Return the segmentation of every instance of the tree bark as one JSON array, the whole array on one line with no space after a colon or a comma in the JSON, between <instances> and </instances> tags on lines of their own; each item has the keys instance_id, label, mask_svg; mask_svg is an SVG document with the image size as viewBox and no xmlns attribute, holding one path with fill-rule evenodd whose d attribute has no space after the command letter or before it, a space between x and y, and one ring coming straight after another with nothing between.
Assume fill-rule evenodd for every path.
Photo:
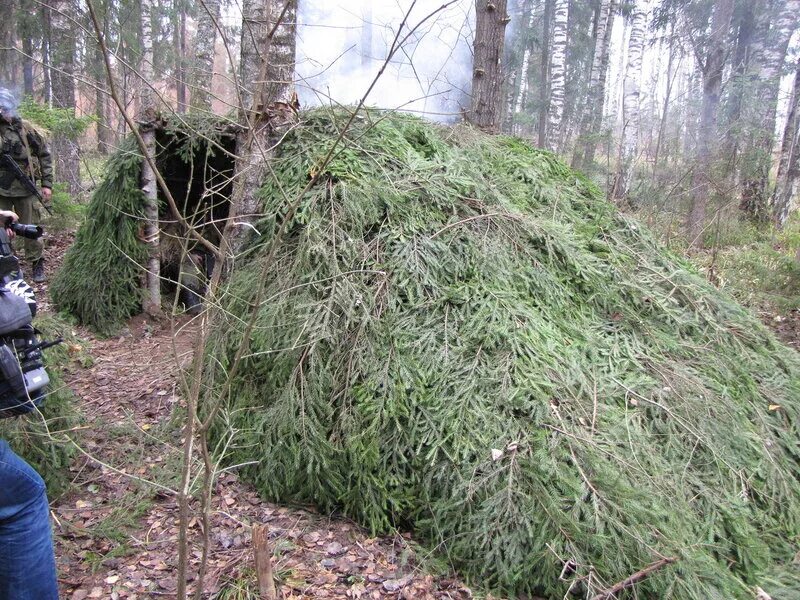
<instances>
[{"instance_id":1,"label":"tree bark","mask_svg":"<svg viewBox=\"0 0 800 600\"><path fill-rule=\"evenodd\" d=\"M733 12L734 0L716 0L711 21L710 37L702 69L703 99L698 135L695 165L692 181L692 197L686 225L689 242L693 247L701 247L703 243L702 234L705 220L707 200L711 193L710 177L712 166L712 159L717 143L717 117L722 85L722 76L727 49L726 40Z\"/></svg>"},{"instance_id":2,"label":"tree bark","mask_svg":"<svg viewBox=\"0 0 800 600\"><path fill-rule=\"evenodd\" d=\"M149 161L145 160L142 167L141 184L145 200L145 225L144 229L148 252L146 282L146 294L143 304L144 311L152 315L161 315L160 272L160 231L157 181ZM156 142L154 126L156 101L154 92L150 87L154 79L152 23L152 7L151 0L141 0L141 29L142 57L139 66L139 72L143 80L142 92L139 107L139 127L147 155L155 162L156 150Z\"/></svg>"},{"instance_id":3,"label":"tree bark","mask_svg":"<svg viewBox=\"0 0 800 600\"><path fill-rule=\"evenodd\" d=\"M549 76L550 68L550 31L554 6L554 0L544 0L544 8L542 28L542 49L540 67L540 83L539 96L540 103L538 121L538 146L542 148L547 147L547 132L548 118L550 103L550 80Z\"/></svg>"},{"instance_id":4,"label":"tree bark","mask_svg":"<svg viewBox=\"0 0 800 600\"><path fill-rule=\"evenodd\" d=\"M563 134L563 120L565 100L567 28L569 12L569 0L554 0L553 29L550 69L550 102L548 118L546 141L546 147L556 153L560 150Z\"/></svg>"},{"instance_id":5,"label":"tree bark","mask_svg":"<svg viewBox=\"0 0 800 600\"><path fill-rule=\"evenodd\" d=\"M293 125L297 117L293 82L295 61L297 0L244 0L240 71L240 120L245 128L237 137L237 153L239 157L236 163L230 227L236 227L230 232L231 251L234 255L242 248L250 230L249 226L257 217L260 211L256 193L263 182L275 145L287 128Z\"/></svg>"},{"instance_id":6,"label":"tree bark","mask_svg":"<svg viewBox=\"0 0 800 600\"><path fill-rule=\"evenodd\" d=\"M50 76L51 80L51 101L54 107L74 110L76 109L75 71L76 36L72 20L77 13L77 6L73 0L48 0L47 4L50 10L51 40L50 50L51 60ZM80 150L77 139L70 139L65 133L57 132L53 136L52 148L56 166L56 174L59 180L66 183L69 193L76 198L81 192L80 167Z\"/></svg>"},{"instance_id":7,"label":"tree bark","mask_svg":"<svg viewBox=\"0 0 800 600\"><path fill-rule=\"evenodd\" d=\"M655 178L660 158L660 153L665 133L669 112L672 89L674 84L675 77L673 70L675 55L675 45L674 24L670 24L670 28L668 52L669 52L666 76L666 86L664 99L653 158L653 178Z\"/></svg>"},{"instance_id":8,"label":"tree bark","mask_svg":"<svg viewBox=\"0 0 800 600\"><path fill-rule=\"evenodd\" d=\"M522 35L524 35L524 44L523 57L517 78L519 85L518 90L514 104L513 113L515 115L520 114L524 107L528 90L528 73L530 66L530 60L532 49L532 40L529 33L533 28L535 15L530 2L526 2L527 17L526 21L527 25L527 29L523 30ZM512 124L514 119L512 116Z\"/></svg>"},{"instance_id":9,"label":"tree bark","mask_svg":"<svg viewBox=\"0 0 800 600\"><path fill-rule=\"evenodd\" d=\"M507 4L506 0L476 0L476 26L474 44L474 59L470 110L467 116L468 121L482 130L493 133L499 132L502 119L502 90L503 84L502 61L506 26L509 20L506 8Z\"/></svg>"},{"instance_id":10,"label":"tree bark","mask_svg":"<svg viewBox=\"0 0 800 600\"><path fill-rule=\"evenodd\" d=\"M3 0L0 4L0 85L15 87L17 83L17 67L19 56L16 50L16 37L15 32L16 28L15 9L17 4L16 0Z\"/></svg>"},{"instance_id":11,"label":"tree bark","mask_svg":"<svg viewBox=\"0 0 800 600\"><path fill-rule=\"evenodd\" d=\"M51 101L51 89L52 85L51 76L51 69L52 57L50 49L51 45L52 30L50 14L51 12L48 5L43 3L40 7L40 17L42 29L41 49L43 69L43 91L42 96L45 104L50 105Z\"/></svg>"},{"instance_id":12,"label":"tree bark","mask_svg":"<svg viewBox=\"0 0 800 600\"><path fill-rule=\"evenodd\" d=\"M781 8L772 25L766 33L766 39L762 38L755 52L754 60L759 64L756 101L759 108L760 119L744 167L747 173L743 181L740 208L745 216L753 220L761 222L768 220L769 174L772 163L772 153L774 145L774 133L780 80L791 36L797 26L800 10L800 0L785 0L779 4Z\"/></svg>"},{"instance_id":13,"label":"tree bark","mask_svg":"<svg viewBox=\"0 0 800 600\"><path fill-rule=\"evenodd\" d=\"M573 167L586 169L593 163L597 144L597 137L602 121L603 106L605 94L606 73L608 66L610 42L615 12L613 4L615 0L601 0L594 49L587 100L584 106L579 135L579 140L572 162Z\"/></svg>"},{"instance_id":14,"label":"tree bark","mask_svg":"<svg viewBox=\"0 0 800 600\"><path fill-rule=\"evenodd\" d=\"M727 157L728 171L733 172L738 158L741 140L742 122L742 108L746 92L750 85L748 73L752 51L753 37L756 30L757 15L766 10L761 1L743 3L739 10L736 43L733 60L731 67L730 96L727 113L725 117L727 124L723 149L723 156Z\"/></svg>"},{"instance_id":15,"label":"tree bark","mask_svg":"<svg viewBox=\"0 0 800 600\"><path fill-rule=\"evenodd\" d=\"M797 195L800 172L800 58L796 66L792 93L787 120L784 130L776 185L773 196L773 216L778 227L782 228L785 224L791 211L793 200Z\"/></svg>"},{"instance_id":16,"label":"tree bark","mask_svg":"<svg viewBox=\"0 0 800 600\"><path fill-rule=\"evenodd\" d=\"M270 546L267 526L263 525L254 525L252 534L253 542L255 565L260 596L261 600L277 600L277 595L274 579L272 565L272 551Z\"/></svg>"},{"instance_id":17,"label":"tree bark","mask_svg":"<svg viewBox=\"0 0 800 600\"><path fill-rule=\"evenodd\" d=\"M192 111L212 112L212 89L215 53L217 34L217 27L220 17L220 0L204 0L204 6L200 6L197 21L197 32L195 46L195 57L192 71L191 90L191 107Z\"/></svg>"},{"instance_id":18,"label":"tree bark","mask_svg":"<svg viewBox=\"0 0 800 600\"><path fill-rule=\"evenodd\" d=\"M620 201L627 196L631 175L630 171L638 149L640 85L646 16L640 1L634 7L630 18L631 24L631 30L628 47L628 58L623 86L623 119L620 143L620 148L617 171L614 177L611 197L616 201Z\"/></svg>"},{"instance_id":19,"label":"tree bark","mask_svg":"<svg viewBox=\"0 0 800 600\"><path fill-rule=\"evenodd\" d=\"M186 112L187 106L186 77L186 8L184 0L174 0L174 12L173 23L174 33L173 37L175 84L176 88L176 112L181 113Z\"/></svg>"}]
</instances>

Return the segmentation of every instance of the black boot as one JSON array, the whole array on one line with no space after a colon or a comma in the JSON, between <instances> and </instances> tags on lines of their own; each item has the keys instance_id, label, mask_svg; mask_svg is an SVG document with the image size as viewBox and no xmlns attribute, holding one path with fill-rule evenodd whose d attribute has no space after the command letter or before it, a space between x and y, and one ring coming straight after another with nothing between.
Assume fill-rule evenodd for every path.
<instances>
[{"instance_id":1,"label":"black boot","mask_svg":"<svg viewBox=\"0 0 800 600\"><path fill-rule=\"evenodd\" d=\"M46 281L46 277L44 271L44 259L40 258L33 263L32 281L36 283L42 283Z\"/></svg>"},{"instance_id":2,"label":"black boot","mask_svg":"<svg viewBox=\"0 0 800 600\"><path fill-rule=\"evenodd\" d=\"M184 306L187 314L194 315L198 315L203 309L201 296L191 289L187 287L182 287L180 294L180 299Z\"/></svg>"}]
</instances>

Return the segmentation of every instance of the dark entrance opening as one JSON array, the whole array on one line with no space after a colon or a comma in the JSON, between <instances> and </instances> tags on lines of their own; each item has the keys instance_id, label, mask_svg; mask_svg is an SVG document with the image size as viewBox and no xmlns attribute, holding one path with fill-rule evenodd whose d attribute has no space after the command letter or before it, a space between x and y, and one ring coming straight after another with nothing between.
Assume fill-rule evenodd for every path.
<instances>
[{"instance_id":1,"label":"dark entrance opening","mask_svg":"<svg viewBox=\"0 0 800 600\"><path fill-rule=\"evenodd\" d=\"M213 140L181 131L159 129L156 133L157 152L156 163L184 220L199 233L215 245L219 244L224 226L230 210L230 200L233 190L234 157L236 140L234 132L215 132ZM179 282L184 306L196 305L204 291L205 281L213 269L213 256L205 247L190 236L187 228L175 218L163 193L158 189L162 291L171 293Z\"/></svg>"}]
</instances>

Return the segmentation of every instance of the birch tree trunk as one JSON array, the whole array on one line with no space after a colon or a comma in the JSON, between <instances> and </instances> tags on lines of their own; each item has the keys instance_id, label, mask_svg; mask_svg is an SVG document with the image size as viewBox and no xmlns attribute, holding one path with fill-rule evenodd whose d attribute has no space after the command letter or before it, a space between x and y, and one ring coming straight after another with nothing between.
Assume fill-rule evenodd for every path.
<instances>
[{"instance_id":1,"label":"birch tree trunk","mask_svg":"<svg viewBox=\"0 0 800 600\"><path fill-rule=\"evenodd\" d=\"M675 46L674 25L670 24L670 29L668 50L669 54L668 58L666 76L666 86L664 100L662 107L662 112L659 124L653 159L653 178L655 179L660 157L660 153L668 119L672 89L675 81L675 75L673 75L673 68L675 56Z\"/></svg>"},{"instance_id":2,"label":"birch tree trunk","mask_svg":"<svg viewBox=\"0 0 800 600\"><path fill-rule=\"evenodd\" d=\"M503 81L502 64L505 30L509 20L506 0L476 0L476 24L474 44L474 59L470 110L467 116L468 121L482 130L493 133L499 132L502 119L502 87Z\"/></svg>"},{"instance_id":3,"label":"birch tree trunk","mask_svg":"<svg viewBox=\"0 0 800 600\"><path fill-rule=\"evenodd\" d=\"M712 166L712 158L717 145L717 116L722 84L722 76L727 48L725 43L733 12L734 0L716 0L711 21L710 39L702 67L703 100L698 133L696 158L692 181L692 191L690 208L687 218L686 228L690 244L695 247L702 247L702 233L705 221L707 199L711 193L710 177Z\"/></svg>"},{"instance_id":4,"label":"birch tree trunk","mask_svg":"<svg viewBox=\"0 0 800 600\"><path fill-rule=\"evenodd\" d=\"M213 96L212 92L215 52L217 36L217 25L220 19L220 0L204 0L204 5L199 7L199 12L197 18L197 32L195 40L195 55L192 67L190 108L194 111L212 112L212 104Z\"/></svg>"},{"instance_id":5,"label":"birch tree trunk","mask_svg":"<svg viewBox=\"0 0 800 600\"><path fill-rule=\"evenodd\" d=\"M144 233L148 249L146 284L146 295L143 302L144 311L152 315L161 315L160 276L160 230L158 204L158 191L156 178L148 160L142 161L141 186L145 200L144 214L145 218ZM141 31L142 57L138 68L142 81L138 118L140 130L148 156L155 162L156 150L156 143L154 126L155 114L155 96L150 86L154 79L152 25L152 0L141 0Z\"/></svg>"},{"instance_id":6,"label":"birch tree trunk","mask_svg":"<svg viewBox=\"0 0 800 600\"><path fill-rule=\"evenodd\" d=\"M230 225L231 252L235 255L242 247L250 230L249 224L260 214L256 193L268 171L268 163L273 154L273 148L284 131L296 122L296 97L293 86L296 45L296 17L298 0L243 0L244 20L241 39L240 94L241 98L240 119L245 128L237 137L237 155ZM231 262L235 256L227 256Z\"/></svg>"},{"instance_id":7,"label":"birch tree trunk","mask_svg":"<svg viewBox=\"0 0 800 600\"><path fill-rule=\"evenodd\" d=\"M550 62L550 33L554 4L554 0L544 0L544 8L542 28L542 49L540 67L540 81L539 98L540 104L538 122L538 145L543 148L547 146L547 133L548 117L550 101L550 80L549 76Z\"/></svg>"},{"instance_id":8,"label":"birch tree trunk","mask_svg":"<svg viewBox=\"0 0 800 600\"><path fill-rule=\"evenodd\" d=\"M747 217L756 221L766 221L769 213L768 201L769 173L771 166L778 95L783 67L791 36L797 26L800 15L800 0L785 0L779 3L780 10L768 32L766 38L761 40L755 52L754 59L759 66L756 101L761 115L753 141L744 166L747 174L743 181L740 208Z\"/></svg>"},{"instance_id":9,"label":"birch tree trunk","mask_svg":"<svg viewBox=\"0 0 800 600\"><path fill-rule=\"evenodd\" d=\"M522 112L525 103L528 87L528 73L530 66L531 49L532 40L527 33L533 29L535 15L529 2L527 4L528 17L527 22L527 28L524 32L525 38L525 42L522 61L518 75L519 85L518 91L514 105L514 115L518 114Z\"/></svg>"},{"instance_id":10,"label":"birch tree trunk","mask_svg":"<svg viewBox=\"0 0 800 600\"><path fill-rule=\"evenodd\" d=\"M620 201L627 195L630 181L630 171L638 149L640 84L644 43L644 32L646 21L646 15L640 1L634 5L632 14L630 18L631 28L628 49L628 58L623 86L623 118L617 171L614 177L611 197L616 201Z\"/></svg>"},{"instance_id":11,"label":"birch tree trunk","mask_svg":"<svg viewBox=\"0 0 800 600\"><path fill-rule=\"evenodd\" d=\"M587 100L583 108L583 114L579 134L579 142L573 157L572 166L579 168L588 168L594 161L594 156L597 143L597 137L602 121L603 105L605 94L605 87L606 73L608 67L610 40L612 32L614 13L613 0L601 0L599 12ZM581 159L581 150L583 155Z\"/></svg>"},{"instance_id":12,"label":"birch tree trunk","mask_svg":"<svg viewBox=\"0 0 800 600\"><path fill-rule=\"evenodd\" d=\"M780 159L775 190L773 196L773 216L777 225L780 229L785 225L791 210L793 202L798 193L798 184L800 180L800 61L799 58L795 70L794 82L787 120L784 130Z\"/></svg>"},{"instance_id":13,"label":"birch tree trunk","mask_svg":"<svg viewBox=\"0 0 800 600\"><path fill-rule=\"evenodd\" d=\"M569 12L569 0L554 0L553 27L553 33L551 49L550 78L550 103L546 139L546 147L557 154L561 148L563 133L563 120L565 100L567 28Z\"/></svg>"},{"instance_id":14,"label":"birch tree trunk","mask_svg":"<svg viewBox=\"0 0 800 600\"><path fill-rule=\"evenodd\" d=\"M50 72L51 82L52 104L57 108L76 109L75 70L76 36L72 26L72 20L78 11L74 0L47 0L50 14L51 40L50 49L51 67ZM52 149L55 162L57 179L67 184L68 191L74 198L81 193L81 184L79 168L79 148L77 140L70 139L65 133L58 132L53 135Z\"/></svg>"}]
</instances>

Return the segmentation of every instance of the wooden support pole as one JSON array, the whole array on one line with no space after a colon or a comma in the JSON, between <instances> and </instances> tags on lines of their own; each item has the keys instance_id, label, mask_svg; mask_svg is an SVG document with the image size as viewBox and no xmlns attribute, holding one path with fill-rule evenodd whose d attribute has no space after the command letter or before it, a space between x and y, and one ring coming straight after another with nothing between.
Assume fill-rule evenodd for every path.
<instances>
[{"instance_id":1,"label":"wooden support pole","mask_svg":"<svg viewBox=\"0 0 800 600\"><path fill-rule=\"evenodd\" d=\"M265 525L254 525L252 534L256 573L259 586L260 600L277 600L277 594L273 574L271 561L272 553L268 535L268 527Z\"/></svg>"},{"instance_id":2,"label":"wooden support pole","mask_svg":"<svg viewBox=\"0 0 800 600\"><path fill-rule=\"evenodd\" d=\"M665 566L676 562L678 558L672 557L667 557L651 564L622 581L594 596L591 600L608 600L615 597L617 593L629 587L646 578L653 573Z\"/></svg>"}]
</instances>

